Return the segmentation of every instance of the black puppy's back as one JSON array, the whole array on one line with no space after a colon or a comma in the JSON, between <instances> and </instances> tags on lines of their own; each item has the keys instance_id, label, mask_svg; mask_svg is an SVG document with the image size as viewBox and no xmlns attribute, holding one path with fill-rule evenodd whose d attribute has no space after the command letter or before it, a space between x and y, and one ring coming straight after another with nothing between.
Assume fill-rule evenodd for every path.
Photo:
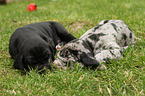
<instances>
[{"instance_id":1,"label":"black puppy's back","mask_svg":"<svg viewBox=\"0 0 145 96\"><path fill-rule=\"evenodd\" d=\"M24 41L28 39L28 38L37 37L37 36L40 37L47 42L51 42L50 43L55 46L52 47L55 47L60 41L61 43L61 41L66 43L74 39L77 39L69 33L63 26L63 25L57 22L52 21L48 21L46 22L41 22L27 25L23 27L17 28L13 34L12 35L10 39L9 48L9 52L12 57L17 57L15 56L19 53L19 49L24 42Z\"/></svg>"}]
</instances>

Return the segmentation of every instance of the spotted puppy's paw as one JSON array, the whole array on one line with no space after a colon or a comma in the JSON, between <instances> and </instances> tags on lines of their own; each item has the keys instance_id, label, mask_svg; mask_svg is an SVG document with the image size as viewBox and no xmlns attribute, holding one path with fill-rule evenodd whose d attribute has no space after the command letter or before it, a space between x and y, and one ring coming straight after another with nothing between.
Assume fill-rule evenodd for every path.
<instances>
[{"instance_id":1,"label":"spotted puppy's paw","mask_svg":"<svg viewBox=\"0 0 145 96\"><path fill-rule=\"evenodd\" d=\"M104 64L100 64L97 69L101 71L102 70L106 70L107 68Z\"/></svg>"}]
</instances>

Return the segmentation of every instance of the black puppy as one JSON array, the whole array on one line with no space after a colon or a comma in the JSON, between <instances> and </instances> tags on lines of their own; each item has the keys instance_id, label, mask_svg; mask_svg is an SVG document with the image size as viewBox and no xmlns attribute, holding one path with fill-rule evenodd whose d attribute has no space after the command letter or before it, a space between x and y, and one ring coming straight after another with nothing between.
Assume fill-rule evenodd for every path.
<instances>
[{"instance_id":1,"label":"black puppy","mask_svg":"<svg viewBox=\"0 0 145 96\"><path fill-rule=\"evenodd\" d=\"M47 69L51 69L50 62L54 61L54 56L56 52L56 45L61 42L66 43L76 38L69 33L60 23L51 21L47 21L47 22L34 23L34 24L27 25L23 27L21 27L15 30L10 39L9 48L9 52L13 59L15 59L14 66L14 68L24 70L24 69L27 70L30 68L34 68L33 69L37 68L39 70L43 69L44 67Z\"/></svg>"}]
</instances>

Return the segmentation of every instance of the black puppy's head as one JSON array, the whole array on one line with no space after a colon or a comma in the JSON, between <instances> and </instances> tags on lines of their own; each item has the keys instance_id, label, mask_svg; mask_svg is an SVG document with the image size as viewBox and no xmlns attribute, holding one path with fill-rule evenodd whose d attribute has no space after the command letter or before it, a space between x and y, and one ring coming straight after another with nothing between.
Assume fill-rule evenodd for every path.
<instances>
[{"instance_id":1,"label":"black puppy's head","mask_svg":"<svg viewBox=\"0 0 145 96\"><path fill-rule=\"evenodd\" d=\"M21 50L24 50L18 53L20 54L18 54L14 63L14 68L22 70L26 69L25 70L33 69L42 70L43 68L47 69L51 69L50 63L53 61L54 61L54 52L52 48L52 47L47 45L47 46L42 44L35 46L35 43L34 46L29 47L31 48L25 48Z\"/></svg>"}]
</instances>

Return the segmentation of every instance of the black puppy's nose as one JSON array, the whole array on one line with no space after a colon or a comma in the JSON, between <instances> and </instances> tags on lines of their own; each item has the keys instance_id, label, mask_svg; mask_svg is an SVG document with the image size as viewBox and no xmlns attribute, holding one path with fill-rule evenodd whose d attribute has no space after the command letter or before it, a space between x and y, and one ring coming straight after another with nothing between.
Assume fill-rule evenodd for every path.
<instances>
[{"instance_id":1,"label":"black puppy's nose","mask_svg":"<svg viewBox=\"0 0 145 96\"><path fill-rule=\"evenodd\" d=\"M41 74L46 72L47 69L51 70L52 69L50 65L51 64L42 64L44 65L40 65L36 67L36 68L39 74L40 73Z\"/></svg>"},{"instance_id":2,"label":"black puppy's nose","mask_svg":"<svg viewBox=\"0 0 145 96\"><path fill-rule=\"evenodd\" d=\"M50 69L51 71L52 68L49 63L45 65L44 64L45 69Z\"/></svg>"},{"instance_id":3,"label":"black puppy's nose","mask_svg":"<svg viewBox=\"0 0 145 96\"><path fill-rule=\"evenodd\" d=\"M38 65L38 67L37 67L39 71L47 69L51 70L52 69L49 63L45 64Z\"/></svg>"}]
</instances>

